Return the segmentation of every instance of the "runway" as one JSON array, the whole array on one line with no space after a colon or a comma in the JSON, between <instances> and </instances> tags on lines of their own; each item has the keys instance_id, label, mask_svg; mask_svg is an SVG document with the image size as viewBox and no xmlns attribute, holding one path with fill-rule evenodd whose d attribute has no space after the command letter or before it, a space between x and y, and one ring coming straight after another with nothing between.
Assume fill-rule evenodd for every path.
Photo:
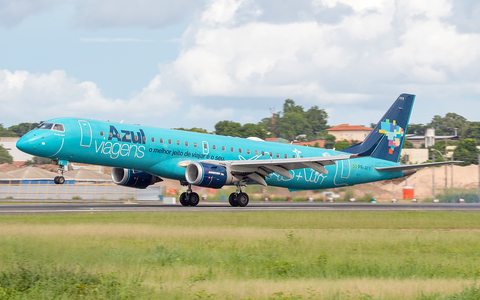
<instances>
[{"instance_id":1,"label":"runway","mask_svg":"<svg viewBox=\"0 0 480 300\"><path fill-rule=\"evenodd\" d=\"M59 214L82 213L130 213L139 212L162 213L214 213L237 212L267 212L271 211L288 212L300 211L319 212L390 212L413 211L438 212L459 212L480 213L480 203L474 203L398 203L359 203L339 202L335 203L315 202L260 202L253 201L246 207L231 207L228 203L224 202L202 201L197 207L184 207L179 204L163 204L158 202L138 203L96 203L83 200L82 203L24 203L20 204L14 203L4 204L0 204L0 215L37 214Z\"/></svg>"}]
</instances>

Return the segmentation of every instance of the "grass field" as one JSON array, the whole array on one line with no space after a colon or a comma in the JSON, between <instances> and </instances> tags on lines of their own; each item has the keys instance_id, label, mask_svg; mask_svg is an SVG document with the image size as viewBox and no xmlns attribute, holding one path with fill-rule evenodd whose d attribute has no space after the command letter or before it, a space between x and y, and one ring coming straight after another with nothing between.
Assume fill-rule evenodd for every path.
<instances>
[{"instance_id":1,"label":"grass field","mask_svg":"<svg viewBox=\"0 0 480 300\"><path fill-rule=\"evenodd\" d=\"M480 299L477 280L480 276L480 214L411 212L405 213L343 213L273 212L269 213L98 214L22 216L1 216L0 224L0 299L345 299Z\"/></svg>"}]
</instances>

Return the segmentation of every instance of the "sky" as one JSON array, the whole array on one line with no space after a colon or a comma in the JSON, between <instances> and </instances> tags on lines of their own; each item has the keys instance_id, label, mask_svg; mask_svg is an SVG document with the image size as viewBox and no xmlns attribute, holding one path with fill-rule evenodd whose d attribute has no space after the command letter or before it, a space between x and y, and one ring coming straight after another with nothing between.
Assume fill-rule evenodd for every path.
<instances>
[{"instance_id":1,"label":"sky","mask_svg":"<svg viewBox=\"0 0 480 300\"><path fill-rule=\"evenodd\" d=\"M401 92L415 94L416 98L410 122L427 124L434 116L454 112L472 121L480 121L480 2L472 0L384 0L299 0L295 1L239 0L0 0L0 123L7 127L18 123L43 121L56 117L71 117L99 119L167 128L198 127L213 131L217 121L228 120L243 123L257 122L270 115L272 110L281 111L285 99L291 99L306 109L316 105L329 113L328 125L346 124L367 125L376 123Z\"/></svg>"}]
</instances>

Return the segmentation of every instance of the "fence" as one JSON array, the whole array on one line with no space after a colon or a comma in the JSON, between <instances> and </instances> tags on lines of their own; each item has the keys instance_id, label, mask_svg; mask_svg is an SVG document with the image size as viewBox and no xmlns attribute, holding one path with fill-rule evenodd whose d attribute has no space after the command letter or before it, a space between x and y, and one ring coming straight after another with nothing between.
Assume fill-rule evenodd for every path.
<instances>
[{"instance_id":1,"label":"fence","mask_svg":"<svg viewBox=\"0 0 480 300\"><path fill-rule=\"evenodd\" d=\"M136 200L138 196L140 199L143 192L133 188L129 188L121 186L108 184L80 184L66 185L44 184L0 184L0 199L53 199L63 199L61 200L70 199L106 200Z\"/></svg>"}]
</instances>

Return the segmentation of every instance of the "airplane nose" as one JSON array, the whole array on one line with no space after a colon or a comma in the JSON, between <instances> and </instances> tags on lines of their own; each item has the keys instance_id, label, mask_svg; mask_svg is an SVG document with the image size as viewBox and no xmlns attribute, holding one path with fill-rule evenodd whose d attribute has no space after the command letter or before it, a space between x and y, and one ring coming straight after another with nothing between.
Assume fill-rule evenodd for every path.
<instances>
[{"instance_id":1,"label":"airplane nose","mask_svg":"<svg viewBox=\"0 0 480 300\"><path fill-rule=\"evenodd\" d=\"M24 137L22 137L17 141L16 146L18 149L24 152L27 152L29 144L28 138Z\"/></svg>"}]
</instances>

